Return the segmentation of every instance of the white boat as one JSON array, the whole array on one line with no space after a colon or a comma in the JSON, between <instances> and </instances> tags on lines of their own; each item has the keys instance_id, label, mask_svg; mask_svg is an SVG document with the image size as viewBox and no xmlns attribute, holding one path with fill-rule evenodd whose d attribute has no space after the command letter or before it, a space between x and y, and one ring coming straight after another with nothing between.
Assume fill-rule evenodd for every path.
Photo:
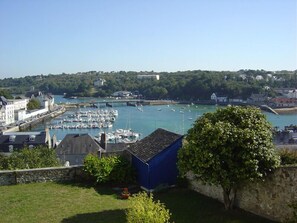
<instances>
[{"instance_id":1,"label":"white boat","mask_svg":"<svg viewBox=\"0 0 297 223\"><path fill-rule=\"evenodd\" d=\"M108 142L114 142L118 143L119 142L128 143L132 143L138 141L140 137L140 133L133 132L131 129L116 129L115 131L107 133L105 133ZM99 135L99 139L101 138L101 134L103 134L103 132L100 132Z\"/></svg>"}]
</instances>

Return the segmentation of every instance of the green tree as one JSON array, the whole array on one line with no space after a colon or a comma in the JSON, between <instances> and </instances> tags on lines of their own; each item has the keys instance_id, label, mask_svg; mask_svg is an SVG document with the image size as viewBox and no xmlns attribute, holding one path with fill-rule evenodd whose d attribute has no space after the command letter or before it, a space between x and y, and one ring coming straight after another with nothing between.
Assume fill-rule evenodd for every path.
<instances>
[{"instance_id":1,"label":"green tree","mask_svg":"<svg viewBox=\"0 0 297 223\"><path fill-rule=\"evenodd\" d=\"M22 149L19 151L14 151L9 157L5 158L5 162L1 162L0 165L2 169L8 169L12 170L17 169L27 169L38 168L49 167L60 166L55 150L42 146L37 146L39 147L31 148L33 149L27 148Z\"/></svg>"},{"instance_id":2,"label":"green tree","mask_svg":"<svg viewBox=\"0 0 297 223\"><path fill-rule=\"evenodd\" d=\"M144 192L142 192L135 195L130 198L129 199L130 206L126 212L126 216L127 220L128 223L165 223L169 222L171 214L164 204L160 203L160 201L154 201L153 198L153 194L148 195Z\"/></svg>"},{"instance_id":3,"label":"green tree","mask_svg":"<svg viewBox=\"0 0 297 223\"><path fill-rule=\"evenodd\" d=\"M98 183L116 182L117 183L126 183L133 182L135 178L135 173L133 170L130 162L124 158L120 156L113 156L98 158L98 156L91 154L89 154L85 157L84 162L84 171L90 176Z\"/></svg>"},{"instance_id":4,"label":"green tree","mask_svg":"<svg viewBox=\"0 0 297 223\"><path fill-rule=\"evenodd\" d=\"M32 110L40 108L40 106L41 106L39 101L36 99L32 99L28 102L27 107L27 109L30 110Z\"/></svg>"},{"instance_id":5,"label":"green tree","mask_svg":"<svg viewBox=\"0 0 297 223\"><path fill-rule=\"evenodd\" d=\"M13 99L13 98L9 91L8 91L4 89L0 89L0 96L3 96L7 99Z\"/></svg>"},{"instance_id":6,"label":"green tree","mask_svg":"<svg viewBox=\"0 0 297 223\"><path fill-rule=\"evenodd\" d=\"M178 164L181 174L191 171L201 180L204 182L222 187L225 207L227 209L232 209L238 187L244 183L257 179L262 178L279 165L279 157L276 153L272 141L272 137L271 126L259 109L251 107L244 107L230 106L223 109L219 109L213 113L207 113L195 121L194 125L188 132L185 143L178 155L179 159Z\"/></svg>"}]
</instances>

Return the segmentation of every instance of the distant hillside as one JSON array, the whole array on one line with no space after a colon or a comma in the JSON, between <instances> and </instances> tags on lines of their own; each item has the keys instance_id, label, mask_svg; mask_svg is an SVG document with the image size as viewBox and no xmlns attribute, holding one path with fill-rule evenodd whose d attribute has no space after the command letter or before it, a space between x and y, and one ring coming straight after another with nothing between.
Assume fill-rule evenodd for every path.
<instances>
[{"instance_id":1,"label":"distant hillside","mask_svg":"<svg viewBox=\"0 0 297 223\"><path fill-rule=\"evenodd\" d=\"M132 91L137 91L147 98L156 99L202 100L206 99L210 99L210 95L215 92L219 95L226 96L233 98L240 98L245 99L253 93L266 93L270 95L276 94L270 89L277 88L297 87L297 71L280 71L274 72L262 70L240 70L236 72L226 71L214 71L192 70L194 71L162 72L135 72L131 71L127 72L123 71L115 72L105 72L97 71L81 72L74 74L66 74L64 73L55 75L51 74L47 75L28 76L20 78L5 78L0 81L0 88L5 88L12 94L24 93L33 88L47 93L60 94L66 93L70 96L88 96L103 97L111 95L113 92L123 90ZM138 74L158 74L161 80L151 79L137 79ZM106 80L103 86L94 86L94 82L100 78ZM270 90L266 87L269 86Z\"/></svg>"}]
</instances>

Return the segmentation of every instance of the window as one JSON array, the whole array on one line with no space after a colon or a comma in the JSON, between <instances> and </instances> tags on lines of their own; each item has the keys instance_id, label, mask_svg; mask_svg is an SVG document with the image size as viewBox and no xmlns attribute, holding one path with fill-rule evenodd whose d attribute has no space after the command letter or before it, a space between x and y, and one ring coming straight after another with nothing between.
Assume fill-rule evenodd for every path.
<instances>
[{"instance_id":1,"label":"window","mask_svg":"<svg viewBox=\"0 0 297 223\"><path fill-rule=\"evenodd\" d=\"M35 141L35 137L37 136L34 135L30 135L29 140L30 141Z\"/></svg>"},{"instance_id":2,"label":"window","mask_svg":"<svg viewBox=\"0 0 297 223\"><path fill-rule=\"evenodd\" d=\"M10 135L9 137L9 141L12 142L14 142L16 137L15 135Z\"/></svg>"}]
</instances>

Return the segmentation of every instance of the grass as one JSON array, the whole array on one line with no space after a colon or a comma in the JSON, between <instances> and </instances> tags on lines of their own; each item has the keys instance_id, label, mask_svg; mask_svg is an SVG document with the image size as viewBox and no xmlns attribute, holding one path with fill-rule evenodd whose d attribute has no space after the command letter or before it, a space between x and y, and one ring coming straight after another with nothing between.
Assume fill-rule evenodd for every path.
<instances>
[{"instance_id":1,"label":"grass","mask_svg":"<svg viewBox=\"0 0 297 223\"><path fill-rule=\"evenodd\" d=\"M120 200L112 189L102 187L98 188L94 188L86 185L75 184L41 183L23 184L22 185L6 186L0 186L0 223L6 223L47 222L77 223L81 222L90 223L96 222L113 223L118 223L125 222L125 210L127 207L127 200ZM192 191L184 189L173 189L166 192L156 194L155 198L161 200L172 213L172 219L175 223L192 222L240 223L259 222L267 223L271 221L256 216L240 210L236 210L231 212L226 212L222 204Z\"/></svg>"}]
</instances>

